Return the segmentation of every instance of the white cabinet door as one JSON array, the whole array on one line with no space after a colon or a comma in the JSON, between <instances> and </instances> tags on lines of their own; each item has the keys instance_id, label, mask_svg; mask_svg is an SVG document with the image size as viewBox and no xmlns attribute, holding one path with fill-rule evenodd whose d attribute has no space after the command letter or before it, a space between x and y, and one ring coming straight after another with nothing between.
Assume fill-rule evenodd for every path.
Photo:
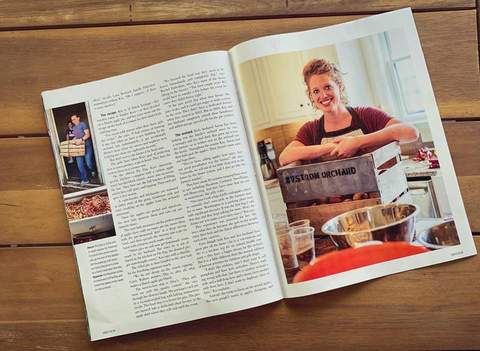
<instances>
[{"instance_id":1,"label":"white cabinet door","mask_svg":"<svg viewBox=\"0 0 480 351\"><path fill-rule=\"evenodd\" d=\"M283 124L287 122L313 113L308 97L306 93L306 88L303 82L302 69L304 64L301 54L296 53L287 55L279 55L273 60L259 60L259 71L265 73L261 75L262 83L265 87L265 108L270 118L271 125Z\"/></svg>"},{"instance_id":2,"label":"white cabinet door","mask_svg":"<svg viewBox=\"0 0 480 351\"><path fill-rule=\"evenodd\" d=\"M239 86L245 100L246 117L249 118L252 127L255 131L263 128L267 128L270 124L270 117L265 108L266 107L263 87L258 70L258 61L252 61L251 63L242 65L239 71Z\"/></svg>"}]
</instances>

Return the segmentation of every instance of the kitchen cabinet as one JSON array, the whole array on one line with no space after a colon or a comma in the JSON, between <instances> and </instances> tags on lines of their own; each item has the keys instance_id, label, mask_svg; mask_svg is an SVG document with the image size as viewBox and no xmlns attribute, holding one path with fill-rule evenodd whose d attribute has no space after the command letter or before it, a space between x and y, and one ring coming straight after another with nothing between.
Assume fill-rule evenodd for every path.
<instances>
[{"instance_id":1,"label":"kitchen cabinet","mask_svg":"<svg viewBox=\"0 0 480 351\"><path fill-rule=\"evenodd\" d=\"M268 113L267 113L265 101L265 94L262 82L259 78L260 76L257 62L252 62L252 64L245 64L240 67L239 72L242 78L238 82L241 94L243 95L246 102L244 105L245 111L250 118L250 121L254 130L268 127L270 122Z\"/></svg>"},{"instance_id":2,"label":"kitchen cabinet","mask_svg":"<svg viewBox=\"0 0 480 351\"><path fill-rule=\"evenodd\" d=\"M336 51L334 45L300 52L292 52L275 55L275 61L267 56L243 64L238 70L241 77L239 81L240 89L248 107L247 112L254 130L258 130L293 122L303 119L315 118L319 116L312 107L307 94L302 72L305 64L314 58L324 58L333 62L338 62Z\"/></svg>"},{"instance_id":3,"label":"kitchen cabinet","mask_svg":"<svg viewBox=\"0 0 480 351\"><path fill-rule=\"evenodd\" d=\"M260 76L264 90L264 109L267 114L270 126L274 125L283 124L298 117L313 114L313 112L303 83L302 70L304 60L301 54L296 53L291 55L281 55L274 61L270 61L266 59L258 61L260 71L265 73Z\"/></svg>"}]
</instances>

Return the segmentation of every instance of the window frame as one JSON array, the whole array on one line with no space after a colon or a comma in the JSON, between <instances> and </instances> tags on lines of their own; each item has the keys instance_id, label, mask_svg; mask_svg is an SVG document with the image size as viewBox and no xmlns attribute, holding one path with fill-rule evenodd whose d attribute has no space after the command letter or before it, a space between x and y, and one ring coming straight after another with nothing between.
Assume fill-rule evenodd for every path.
<instances>
[{"instance_id":1,"label":"window frame","mask_svg":"<svg viewBox=\"0 0 480 351\"><path fill-rule=\"evenodd\" d=\"M384 58L388 74L388 82L392 90L397 98L394 99L397 110L402 117L403 120L410 122L420 122L426 119L425 107L421 110L413 112L408 112L405 95L403 93L402 85L399 72L396 64L403 61L412 60L411 55L407 54L398 58L392 58L392 47L389 32L385 32L381 34Z\"/></svg>"}]
</instances>

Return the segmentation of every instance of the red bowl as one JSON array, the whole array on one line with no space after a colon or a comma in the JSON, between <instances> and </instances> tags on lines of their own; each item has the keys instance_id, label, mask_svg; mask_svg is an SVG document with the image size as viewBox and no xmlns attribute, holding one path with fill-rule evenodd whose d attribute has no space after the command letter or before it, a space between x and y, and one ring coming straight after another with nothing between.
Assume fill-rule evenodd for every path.
<instances>
[{"instance_id":1,"label":"red bowl","mask_svg":"<svg viewBox=\"0 0 480 351\"><path fill-rule=\"evenodd\" d=\"M430 251L422 246L417 246L409 244L405 242L388 242L380 245L372 245L332 252L321 256L316 259L309 265L305 267L295 275L293 282L302 282L366 266L408 256Z\"/></svg>"}]
</instances>

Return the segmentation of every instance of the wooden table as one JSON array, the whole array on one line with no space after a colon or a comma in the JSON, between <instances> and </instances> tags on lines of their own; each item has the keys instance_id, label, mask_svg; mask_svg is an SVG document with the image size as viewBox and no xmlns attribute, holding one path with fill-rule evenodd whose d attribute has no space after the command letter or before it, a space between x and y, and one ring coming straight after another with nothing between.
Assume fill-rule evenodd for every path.
<instances>
[{"instance_id":1,"label":"wooden table","mask_svg":"<svg viewBox=\"0 0 480 351\"><path fill-rule=\"evenodd\" d=\"M480 162L477 139L480 134L480 107L478 33L478 0L433 1L369 0L345 2L340 0L181 1L117 0L24 1L0 0L0 337L0 350L299 350L318 350L325 347L359 349L480 349L480 258L476 257L400 274L313 296L275 303L254 309L93 343L88 339L82 298L57 178L44 120L40 96L41 91L111 76L180 56L209 50L226 49L249 38L328 25L404 6L414 6L415 17L472 230L480 233ZM480 247L480 236L475 241Z\"/></svg>"}]
</instances>

